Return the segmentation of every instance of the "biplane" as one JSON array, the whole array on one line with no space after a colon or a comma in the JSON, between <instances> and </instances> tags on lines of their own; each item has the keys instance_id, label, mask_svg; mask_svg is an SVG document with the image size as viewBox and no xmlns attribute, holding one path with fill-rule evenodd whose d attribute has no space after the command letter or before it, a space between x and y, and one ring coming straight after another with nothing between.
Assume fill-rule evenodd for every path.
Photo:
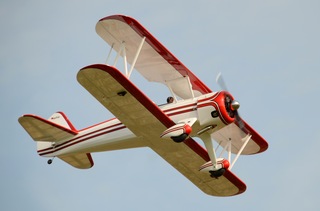
<instances>
[{"instance_id":1,"label":"biplane","mask_svg":"<svg viewBox=\"0 0 320 211\"><path fill-rule=\"evenodd\" d=\"M99 20L96 26L96 32L110 47L107 64L95 64L84 67L77 73L77 81L106 108L116 117L78 131L63 112L56 112L48 120L32 114L23 115L18 121L37 144L37 151L40 156L49 157L48 163L52 163L52 158L57 157L76 168L83 169L91 168L94 164L91 153L98 152L143 147L149 147L164 159L206 194L217 196L231 196L243 193L246 189L246 185L236 176L231 171L240 155L250 155L264 152L268 147L268 142L240 117L238 111L240 104L227 90L213 92L138 22L133 18L121 15L112 15ZM147 81L160 83L166 86L171 94L167 103L158 106L138 88L130 79L133 70L139 72ZM120 60L123 67L121 72L117 67Z\"/></svg>"}]
</instances>

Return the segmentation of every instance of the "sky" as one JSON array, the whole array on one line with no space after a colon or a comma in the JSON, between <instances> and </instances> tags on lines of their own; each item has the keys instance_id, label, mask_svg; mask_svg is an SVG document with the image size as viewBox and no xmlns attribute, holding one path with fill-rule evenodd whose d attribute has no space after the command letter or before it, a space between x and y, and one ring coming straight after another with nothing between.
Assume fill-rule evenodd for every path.
<instances>
[{"instance_id":1,"label":"sky","mask_svg":"<svg viewBox=\"0 0 320 211\"><path fill-rule=\"evenodd\" d=\"M136 210L235 210L319 210L319 164L320 132L318 128L318 111L320 87L320 26L320 2L316 0L267 0L227 0L197 1L97 0L87 1L65 0L46 1L34 0L1 0L0 5L0 95L1 99L0 184L0 210ZM143 25L201 80L215 91L220 89L214 80L221 71L229 90L241 104L239 111L242 117L268 141L269 149L262 154L240 157L233 169L234 173L246 183L247 191L240 195L226 198L207 196L150 149L145 148L92 154L95 166L88 170L78 170L56 158L52 165L47 165L47 159L37 156L36 144L16 120L23 114L34 114L47 118L57 111L63 111L79 130L111 118L112 114L96 101L76 80L76 74L82 67L96 63L105 63L109 47L95 32L95 25L99 19L114 14L123 14L133 17ZM148 83L134 71L132 79L154 102L163 103L168 93L166 87Z\"/></svg>"}]
</instances>

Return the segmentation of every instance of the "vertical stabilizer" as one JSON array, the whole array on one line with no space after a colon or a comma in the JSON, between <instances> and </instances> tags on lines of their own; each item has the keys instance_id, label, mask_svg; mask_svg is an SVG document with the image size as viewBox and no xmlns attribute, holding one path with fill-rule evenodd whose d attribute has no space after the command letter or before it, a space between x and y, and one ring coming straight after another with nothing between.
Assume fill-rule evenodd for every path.
<instances>
[{"instance_id":1,"label":"vertical stabilizer","mask_svg":"<svg viewBox=\"0 0 320 211\"><path fill-rule=\"evenodd\" d=\"M52 122L54 122L54 123L69 129L73 131L77 131L76 129L67 117L63 112L57 112L53 114L48 120Z\"/></svg>"}]
</instances>

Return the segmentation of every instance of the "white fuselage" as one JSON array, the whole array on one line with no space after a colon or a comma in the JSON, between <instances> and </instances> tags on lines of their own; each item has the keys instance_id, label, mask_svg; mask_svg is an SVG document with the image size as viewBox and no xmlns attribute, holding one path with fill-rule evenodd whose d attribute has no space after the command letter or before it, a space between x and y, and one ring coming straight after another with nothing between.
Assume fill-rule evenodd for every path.
<instances>
[{"instance_id":1,"label":"white fuselage","mask_svg":"<svg viewBox=\"0 0 320 211\"><path fill-rule=\"evenodd\" d=\"M56 143L38 142L38 152L40 156L51 157L73 153L84 152L88 153L131 148L147 146L140 136L139 138L134 134L124 125L117 119L115 118L100 123L78 131L77 135L70 139L61 141ZM180 101L159 106L164 113L168 116L176 123L182 120L190 118L197 118L197 121L193 124L191 136L197 136L197 131L208 125L215 125L217 130L227 124L219 118L212 118L211 112L217 109L212 105L213 97L217 95L217 93L211 93L193 99Z\"/></svg>"}]
</instances>

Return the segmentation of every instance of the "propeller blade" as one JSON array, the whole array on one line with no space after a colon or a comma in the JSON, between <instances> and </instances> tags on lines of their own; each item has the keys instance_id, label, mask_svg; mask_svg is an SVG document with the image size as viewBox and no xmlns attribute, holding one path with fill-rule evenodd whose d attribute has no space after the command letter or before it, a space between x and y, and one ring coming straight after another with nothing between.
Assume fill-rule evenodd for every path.
<instances>
[{"instance_id":1,"label":"propeller blade","mask_svg":"<svg viewBox=\"0 0 320 211\"><path fill-rule=\"evenodd\" d=\"M244 123L239 114L238 109L240 106L239 102L235 100L234 100L231 105L232 106L235 118L235 122L239 127L239 128L245 132L247 131L245 127ZM221 72L217 75L216 80L217 84L221 87L222 90L228 91L227 85L226 84L222 76L222 74Z\"/></svg>"},{"instance_id":2,"label":"propeller blade","mask_svg":"<svg viewBox=\"0 0 320 211\"><path fill-rule=\"evenodd\" d=\"M234 113L236 121L237 126L238 125L240 129L244 131L245 129L244 123L241 118L238 111L236 110L235 109Z\"/></svg>"},{"instance_id":3,"label":"propeller blade","mask_svg":"<svg viewBox=\"0 0 320 211\"><path fill-rule=\"evenodd\" d=\"M228 91L228 89L224 80L221 73L222 72L218 73L217 78L216 76L216 81L219 86L220 86L222 90Z\"/></svg>"}]
</instances>

